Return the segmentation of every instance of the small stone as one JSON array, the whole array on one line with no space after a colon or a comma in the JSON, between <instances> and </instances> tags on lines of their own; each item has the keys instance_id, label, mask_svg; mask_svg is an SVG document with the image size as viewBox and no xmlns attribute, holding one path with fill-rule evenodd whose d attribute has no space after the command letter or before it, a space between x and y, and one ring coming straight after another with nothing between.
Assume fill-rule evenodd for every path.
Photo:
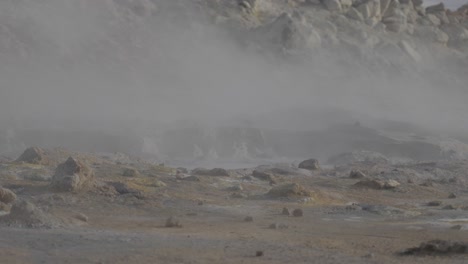
<instances>
[{"instance_id":1,"label":"small stone","mask_svg":"<svg viewBox=\"0 0 468 264\"><path fill-rule=\"evenodd\" d=\"M292 213L293 216L296 217L301 217L303 216L303 212L302 209L295 209Z\"/></svg>"},{"instance_id":2,"label":"small stone","mask_svg":"<svg viewBox=\"0 0 468 264\"><path fill-rule=\"evenodd\" d=\"M427 203L427 206L438 206L442 205L442 202L440 201L431 201Z\"/></svg>"},{"instance_id":3,"label":"small stone","mask_svg":"<svg viewBox=\"0 0 468 264\"><path fill-rule=\"evenodd\" d=\"M454 193L450 193L448 197L450 199L454 199L458 196Z\"/></svg>"},{"instance_id":4,"label":"small stone","mask_svg":"<svg viewBox=\"0 0 468 264\"><path fill-rule=\"evenodd\" d=\"M353 179L359 179L364 178L367 176L364 173L359 170L352 170L350 173L349 177Z\"/></svg>"},{"instance_id":5,"label":"small stone","mask_svg":"<svg viewBox=\"0 0 468 264\"><path fill-rule=\"evenodd\" d=\"M179 228L182 227L182 226L177 218L174 217L172 216L170 217L166 220L165 227L171 228L175 227Z\"/></svg>"},{"instance_id":6,"label":"small stone","mask_svg":"<svg viewBox=\"0 0 468 264\"><path fill-rule=\"evenodd\" d=\"M244 218L244 222L253 222L253 217L251 216L247 216Z\"/></svg>"},{"instance_id":7,"label":"small stone","mask_svg":"<svg viewBox=\"0 0 468 264\"><path fill-rule=\"evenodd\" d=\"M74 216L75 218L79 220L84 222L88 222L88 217L82 213L78 213L78 214Z\"/></svg>"},{"instance_id":8,"label":"small stone","mask_svg":"<svg viewBox=\"0 0 468 264\"><path fill-rule=\"evenodd\" d=\"M290 212L288 208L284 207L282 211L282 215L286 215L289 216L290 214Z\"/></svg>"},{"instance_id":9,"label":"small stone","mask_svg":"<svg viewBox=\"0 0 468 264\"><path fill-rule=\"evenodd\" d=\"M264 252L262 251L256 251L256 257L260 257L264 255Z\"/></svg>"}]
</instances>

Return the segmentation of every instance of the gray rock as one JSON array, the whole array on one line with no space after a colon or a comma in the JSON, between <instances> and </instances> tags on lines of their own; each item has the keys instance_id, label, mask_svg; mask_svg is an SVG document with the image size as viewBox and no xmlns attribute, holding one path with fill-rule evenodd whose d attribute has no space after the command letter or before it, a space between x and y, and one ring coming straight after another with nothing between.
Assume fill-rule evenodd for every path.
<instances>
[{"instance_id":1,"label":"gray rock","mask_svg":"<svg viewBox=\"0 0 468 264\"><path fill-rule=\"evenodd\" d=\"M94 173L92 169L82 162L76 159L69 157L66 161L58 166L52 179L51 186L54 189L60 191L77 191L89 186L93 183L94 179Z\"/></svg>"},{"instance_id":2,"label":"gray rock","mask_svg":"<svg viewBox=\"0 0 468 264\"><path fill-rule=\"evenodd\" d=\"M8 189L0 187L0 202L3 203L7 204L11 203L15 201L17 197L15 193L12 191Z\"/></svg>"},{"instance_id":3,"label":"gray rock","mask_svg":"<svg viewBox=\"0 0 468 264\"><path fill-rule=\"evenodd\" d=\"M320 167L318 161L319 160L313 159L308 159L306 160L305 160L300 163L299 163L298 167L302 169L312 170L316 170L320 169Z\"/></svg>"},{"instance_id":4,"label":"gray rock","mask_svg":"<svg viewBox=\"0 0 468 264\"><path fill-rule=\"evenodd\" d=\"M300 185L296 183L287 183L289 184L285 184L277 186L271 189L267 194L268 196L281 198L279 197L285 197L304 196L308 197L312 194L310 192Z\"/></svg>"},{"instance_id":5,"label":"gray rock","mask_svg":"<svg viewBox=\"0 0 468 264\"><path fill-rule=\"evenodd\" d=\"M168 218L165 223L165 227L170 228L181 228L182 226L179 220L175 217L172 216Z\"/></svg>"},{"instance_id":6,"label":"gray rock","mask_svg":"<svg viewBox=\"0 0 468 264\"><path fill-rule=\"evenodd\" d=\"M49 161L45 154L45 152L41 149L36 147L32 147L27 149L22 153L22 155L15 161L22 162L33 164L48 165Z\"/></svg>"}]
</instances>

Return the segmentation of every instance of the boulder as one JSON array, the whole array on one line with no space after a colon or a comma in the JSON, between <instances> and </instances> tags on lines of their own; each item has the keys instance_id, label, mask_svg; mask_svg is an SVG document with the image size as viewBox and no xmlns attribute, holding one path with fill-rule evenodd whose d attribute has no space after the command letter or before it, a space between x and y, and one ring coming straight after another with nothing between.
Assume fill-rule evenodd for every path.
<instances>
[{"instance_id":1,"label":"boulder","mask_svg":"<svg viewBox=\"0 0 468 264\"><path fill-rule=\"evenodd\" d=\"M12 191L8 189L0 187L0 203L3 203L8 204L14 202L16 199L17 198L15 193Z\"/></svg>"},{"instance_id":2,"label":"boulder","mask_svg":"<svg viewBox=\"0 0 468 264\"><path fill-rule=\"evenodd\" d=\"M286 184L280 185L273 188L266 194L269 196L278 198L285 197L304 196L308 197L312 194L310 192L300 185L296 183L288 183Z\"/></svg>"},{"instance_id":3,"label":"boulder","mask_svg":"<svg viewBox=\"0 0 468 264\"><path fill-rule=\"evenodd\" d=\"M33 204L27 201L23 200L19 200L13 204L10 210L10 214L0 217L0 222L6 224L10 226L14 226L32 228L48 228L57 227L61 224L56 218L44 212Z\"/></svg>"},{"instance_id":4,"label":"boulder","mask_svg":"<svg viewBox=\"0 0 468 264\"><path fill-rule=\"evenodd\" d=\"M261 180L270 182L274 182L276 181L273 175L269 173L260 171L258 170L254 170L252 173L252 175L253 177Z\"/></svg>"},{"instance_id":5,"label":"boulder","mask_svg":"<svg viewBox=\"0 0 468 264\"><path fill-rule=\"evenodd\" d=\"M74 158L69 157L66 161L58 166L52 179L51 187L56 190L61 191L77 191L82 189L88 186L93 182L94 178L94 173L92 169L82 162Z\"/></svg>"},{"instance_id":6,"label":"boulder","mask_svg":"<svg viewBox=\"0 0 468 264\"><path fill-rule=\"evenodd\" d=\"M298 167L302 169L312 170L316 170L320 169L319 165L318 160L314 159L309 159L305 160L300 163L299 163Z\"/></svg>"},{"instance_id":7,"label":"boulder","mask_svg":"<svg viewBox=\"0 0 468 264\"><path fill-rule=\"evenodd\" d=\"M407 26L407 19L406 15L402 11L398 9L394 9L391 15L387 16L382 19L382 21L386 26L386 27L389 31L398 32L396 33L401 32L405 30Z\"/></svg>"},{"instance_id":8,"label":"boulder","mask_svg":"<svg viewBox=\"0 0 468 264\"><path fill-rule=\"evenodd\" d=\"M427 14L431 14L441 12L445 12L446 10L445 5L441 2L438 4L426 7L426 12Z\"/></svg>"},{"instance_id":9,"label":"boulder","mask_svg":"<svg viewBox=\"0 0 468 264\"><path fill-rule=\"evenodd\" d=\"M31 147L27 149L22 153L22 155L15 161L22 162L33 164L48 165L49 162L47 157L46 157L45 153L42 149L35 147Z\"/></svg>"},{"instance_id":10,"label":"boulder","mask_svg":"<svg viewBox=\"0 0 468 264\"><path fill-rule=\"evenodd\" d=\"M428 242L422 243L421 242L420 246L407 249L400 254L405 255L440 255L461 254L468 254L468 242L458 242L443 240L432 240Z\"/></svg>"},{"instance_id":11,"label":"boulder","mask_svg":"<svg viewBox=\"0 0 468 264\"><path fill-rule=\"evenodd\" d=\"M340 0L324 0L323 2L326 7L329 11L336 12L341 12L342 10L342 6Z\"/></svg>"},{"instance_id":12,"label":"boulder","mask_svg":"<svg viewBox=\"0 0 468 264\"><path fill-rule=\"evenodd\" d=\"M366 178L366 175L364 173L359 170L352 170L350 173L349 177L353 179L359 179Z\"/></svg>"}]
</instances>

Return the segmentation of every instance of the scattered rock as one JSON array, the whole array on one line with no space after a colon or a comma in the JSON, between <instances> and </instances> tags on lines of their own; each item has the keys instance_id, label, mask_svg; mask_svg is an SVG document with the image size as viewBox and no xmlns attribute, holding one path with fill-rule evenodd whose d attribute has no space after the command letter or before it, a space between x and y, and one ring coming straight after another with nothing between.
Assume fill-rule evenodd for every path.
<instances>
[{"instance_id":1,"label":"scattered rock","mask_svg":"<svg viewBox=\"0 0 468 264\"><path fill-rule=\"evenodd\" d=\"M442 204L442 202L440 201L431 201L427 203L427 206L441 206Z\"/></svg>"},{"instance_id":2,"label":"scattered rock","mask_svg":"<svg viewBox=\"0 0 468 264\"><path fill-rule=\"evenodd\" d=\"M295 209L294 211L293 209L292 216L297 217L302 217L303 215L303 210L301 209Z\"/></svg>"},{"instance_id":3,"label":"scattered rock","mask_svg":"<svg viewBox=\"0 0 468 264\"><path fill-rule=\"evenodd\" d=\"M11 208L10 214L0 217L0 222L4 223L10 226L14 226L32 228L49 228L57 227L61 224L56 218L44 212L33 204L24 200L20 200L15 202Z\"/></svg>"},{"instance_id":4,"label":"scattered rock","mask_svg":"<svg viewBox=\"0 0 468 264\"><path fill-rule=\"evenodd\" d=\"M175 227L177 228L181 228L182 226L179 221L176 217L170 216L172 217L170 217L166 220L165 227L169 228L173 228Z\"/></svg>"},{"instance_id":5,"label":"scattered rock","mask_svg":"<svg viewBox=\"0 0 468 264\"><path fill-rule=\"evenodd\" d=\"M284 207L282 211L282 215L286 215L289 216L290 214L290 212L288 208Z\"/></svg>"},{"instance_id":6,"label":"scattered rock","mask_svg":"<svg viewBox=\"0 0 468 264\"><path fill-rule=\"evenodd\" d=\"M23 162L33 164L48 165L49 161L45 154L45 153L42 149L35 147L31 147L27 149L22 153L22 155L16 160L19 162Z\"/></svg>"},{"instance_id":7,"label":"scattered rock","mask_svg":"<svg viewBox=\"0 0 468 264\"><path fill-rule=\"evenodd\" d=\"M247 216L244 218L244 222L253 222L253 217L251 216Z\"/></svg>"},{"instance_id":8,"label":"scattered rock","mask_svg":"<svg viewBox=\"0 0 468 264\"><path fill-rule=\"evenodd\" d=\"M448 197L450 199L454 199L458 196L454 193L450 193Z\"/></svg>"},{"instance_id":9,"label":"scattered rock","mask_svg":"<svg viewBox=\"0 0 468 264\"><path fill-rule=\"evenodd\" d=\"M125 177L138 177L140 176L140 172L137 169L129 167L128 168L124 168L122 174Z\"/></svg>"},{"instance_id":10,"label":"scattered rock","mask_svg":"<svg viewBox=\"0 0 468 264\"><path fill-rule=\"evenodd\" d=\"M362 172L358 170L352 170L350 173L349 177L353 179L357 179L366 178L366 175Z\"/></svg>"},{"instance_id":11,"label":"scattered rock","mask_svg":"<svg viewBox=\"0 0 468 264\"><path fill-rule=\"evenodd\" d=\"M192 174L202 176L230 176L228 172L224 169L220 168L214 168L210 170L208 169L198 168L193 170L192 169Z\"/></svg>"},{"instance_id":12,"label":"scattered rock","mask_svg":"<svg viewBox=\"0 0 468 264\"><path fill-rule=\"evenodd\" d=\"M302 169L312 170L316 170L320 169L319 165L318 160L314 159L307 159L309 160L305 160L300 163L299 163L298 167Z\"/></svg>"},{"instance_id":13,"label":"scattered rock","mask_svg":"<svg viewBox=\"0 0 468 264\"><path fill-rule=\"evenodd\" d=\"M15 193L12 191L8 189L0 187L0 202L3 203L7 204L11 203L15 201L17 197Z\"/></svg>"},{"instance_id":14,"label":"scattered rock","mask_svg":"<svg viewBox=\"0 0 468 264\"><path fill-rule=\"evenodd\" d=\"M403 255L440 255L463 254L468 254L468 243L464 242L456 242L444 240L432 240L432 241L421 243L419 247L410 248L406 250L401 253Z\"/></svg>"},{"instance_id":15,"label":"scattered rock","mask_svg":"<svg viewBox=\"0 0 468 264\"><path fill-rule=\"evenodd\" d=\"M77 191L89 186L90 186L94 179L94 173L91 168L90 168L82 162L74 158L70 157L66 161L58 166L52 179L51 187L56 190L61 191Z\"/></svg>"},{"instance_id":16,"label":"scattered rock","mask_svg":"<svg viewBox=\"0 0 468 264\"><path fill-rule=\"evenodd\" d=\"M88 216L86 216L86 215L82 213L79 213L74 216L74 217L79 220L84 222L88 222L89 218L88 220Z\"/></svg>"},{"instance_id":17,"label":"scattered rock","mask_svg":"<svg viewBox=\"0 0 468 264\"><path fill-rule=\"evenodd\" d=\"M309 196L312 194L300 185L296 183L287 183L289 184L285 184L277 186L271 189L267 194L268 195L272 197L282 197L301 196Z\"/></svg>"}]
</instances>

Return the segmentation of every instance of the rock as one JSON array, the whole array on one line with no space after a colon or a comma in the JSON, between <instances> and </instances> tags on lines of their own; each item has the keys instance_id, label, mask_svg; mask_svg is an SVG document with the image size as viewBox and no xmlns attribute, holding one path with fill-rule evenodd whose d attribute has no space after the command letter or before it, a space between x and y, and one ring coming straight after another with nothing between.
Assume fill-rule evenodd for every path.
<instances>
[{"instance_id":1,"label":"rock","mask_svg":"<svg viewBox=\"0 0 468 264\"><path fill-rule=\"evenodd\" d=\"M449 36L448 46L458 49L461 51L468 52L468 28L466 28L460 25L444 25L439 28L444 32Z\"/></svg>"},{"instance_id":2,"label":"rock","mask_svg":"<svg viewBox=\"0 0 468 264\"><path fill-rule=\"evenodd\" d=\"M131 167L127 168L124 168L122 174L125 177L136 177L140 176L140 174L138 170L134 168L130 168Z\"/></svg>"},{"instance_id":3,"label":"rock","mask_svg":"<svg viewBox=\"0 0 468 264\"><path fill-rule=\"evenodd\" d=\"M250 12L255 9L257 0L238 0L238 4L240 7L246 11Z\"/></svg>"},{"instance_id":4,"label":"rock","mask_svg":"<svg viewBox=\"0 0 468 264\"><path fill-rule=\"evenodd\" d=\"M249 197L245 194L239 192L235 192L230 195L231 198L240 199L246 198Z\"/></svg>"},{"instance_id":5,"label":"rock","mask_svg":"<svg viewBox=\"0 0 468 264\"><path fill-rule=\"evenodd\" d=\"M256 257L260 257L264 255L264 252L262 251L256 251Z\"/></svg>"},{"instance_id":6,"label":"rock","mask_svg":"<svg viewBox=\"0 0 468 264\"><path fill-rule=\"evenodd\" d=\"M244 218L244 222L253 222L253 217L251 216L247 216Z\"/></svg>"},{"instance_id":7,"label":"rock","mask_svg":"<svg viewBox=\"0 0 468 264\"><path fill-rule=\"evenodd\" d=\"M179 179L186 181L200 182L200 178L196 176L190 176L181 178Z\"/></svg>"},{"instance_id":8,"label":"rock","mask_svg":"<svg viewBox=\"0 0 468 264\"><path fill-rule=\"evenodd\" d=\"M201 168L197 168L197 169L192 170L192 174L202 176L230 176L228 172L224 169L220 168L214 168L210 170Z\"/></svg>"},{"instance_id":9,"label":"rock","mask_svg":"<svg viewBox=\"0 0 468 264\"><path fill-rule=\"evenodd\" d=\"M49 161L45 154L45 153L42 149L35 147L31 147L27 149L22 153L22 155L15 161L19 162L23 162L32 164L47 165L49 164Z\"/></svg>"},{"instance_id":10,"label":"rock","mask_svg":"<svg viewBox=\"0 0 468 264\"><path fill-rule=\"evenodd\" d=\"M316 170L320 169L319 165L318 160L314 159L307 159L309 160L305 160L300 163L299 163L298 167L302 169L312 170Z\"/></svg>"},{"instance_id":11,"label":"rock","mask_svg":"<svg viewBox=\"0 0 468 264\"><path fill-rule=\"evenodd\" d=\"M460 230L464 227L461 225L455 225L451 227L450 228L450 229L455 230Z\"/></svg>"},{"instance_id":12,"label":"rock","mask_svg":"<svg viewBox=\"0 0 468 264\"><path fill-rule=\"evenodd\" d=\"M284 215L285 215L289 216L290 214L289 208L288 210L286 207L284 207L281 214Z\"/></svg>"},{"instance_id":13,"label":"rock","mask_svg":"<svg viewBox=\"0 0 468 264\"><path fill-rule=\"evenodd\" d=\"M293 209L292 216L297 217L302 217L303 215L303 210L301 209L295 209L294 211Z\"/></svg>"},{"instance_id":14,"label":"rock","mask_svg":"<svg viewBox=\"0 0 468 264\"><path fill-rule=\"evenodd\" d=\"M182 167L179 167L175 170L177 170L177 173L187 174L188 172L188 170L187 169Z\"/></svg>"},{"instance_id":15,"label":"rock","mask_svg":"<svg viewBox=\"0 0 468 264\"><path fill-rule=\"evenodd\" d=\"M427 206L438 206L442 205L442 202L440 201L431 201L427 203Z\"/></svg>"},{"instance_id":16,"label":"rock","mask_svg":"<svg viewBox=\"0 0 468 264\"><path fill-rule=\"evenodd\" d=\"M77 191L90 186L94 179L94 173L91 168L90 168L82 162L74 158L70 157L66 161L58 166L52 179L51 187L56 190L61 191Z\"/></svg>"},{"instance_id":17,"label":"rock","mask_svg":"<svg viewBox=\"0 0 468 264\"><path fill-rule=\"evenodd\" d=\"M15 201L17 197L15 193L12 191L8 189L0 187L0 202L3 203L7 204L11 203Z\"/></svg>"},{"instance_id":18,"label":"rock","mask_svg":"<svg viewBox=\"0 0 468 264\"><path fill-rule=\"evenodd\" d=\"M271 189L267 194L268 196L275 197L282 197L301 196L305 196L307 197L311 195L311 193L303 188L302 186L296 183L287 183L289 184L285 184L277 186Z\"/></svg>"},{"instance_id":19,"label":"rock","mask_svg":"<svg viewBox=\"0 0 468 264\"><path fill-rule=\"evenodd\" d=\"M439 4L434 5L426 7L426 12L427 14L431 14L440 12L444 12L446 11L445 6L441 1Z\"/></svg>"},{"instance_id":20,"label":"rock","mask_svg":"<svg viewBox=\"0 0 468 264\"><path fill-rule=\"evenodd\" d=\"M24 200L20 200L15 202L11 208L10 214L2 217L0 217L0 222L6 224L10 226L14 226L32 228L51 228L60 226L60 222L54 217L44 212L33 204Z\"/></svg>"},{"instance_id":21,"label":"rock","mask_svg":"<svg viewBox=\"0 0 468 264\"><path fill-rule=\"evenodd\" d=\"M338 0L323 0L323 3L329 11L336 12L341 12L342 10L342 6L340 1Z\"/></svg>"},{"instance_id":22,"label":"rock","mask_svg":"<svg viewBox=\"0 0 468 264\"><path fill-rule=\"evenodd\" d=\"M366 178L366 175L362 172L358 170L352 170L350 173L349 177L353 179L357 179Z\"/></svg>"},{"instance_id":23,"label":"rock","mask_svg":"<svg viewBox=\"0 0 468 264\"><path fill-rule=\"evenodd\" d=\"M172 217L170 217L166 220L165 227L170 228L174 228L174 227L178 228L182 227L182 226L179 221L176 217L170 216Z\"/></svg>"},{"instance_id":24,"label":"rock","mask_svg":"<svg viewBox=\"0 0 468 264\"><path fill-rule=\"evenodd\" d=\"M243 188L241 184L238 184L227 188L227 191L239 192L243 191Z\"/></svg>"},{"instance_id":25,"label":"rock","mask_svg":"<svg viewBox=\"0 0 468 264\"><path fill-rule=\"evenodd\" d=\"M421 243L419 247L410 248L402 252L401 254L406 255L440 255L463 254L468 254L468 242L457 242L445 240L432 240L432 241Z\"/></svg>"},{"instance_id":26,"label":"rock","mask_svg":"<svg viewBox=\"0 0 468 264\"><path fill-rule=\"evenodd\" d=\"M386 25L386 29L390 31L399 33L400 32L404 31L407 27L407 18L405 14L400 10L399 9L395 9L392 13L392 15L391 16L387 16L382 19L382 22Z\"/></svg>"},{"instance_id":27,"label":"rock","mask_svg":"<svg viewBox=\"0 0 468 264\"><path fill-rule=\"evenodd\" d=\"M114 188L117 193L121 195L126 194L139 194L140 192L140 191L132 189L125 183L121 182L107 182L107 186L108 185Z\"/></svg>"},{"instance_id":28,"label":"rock","mask_svg":"<svg viewBox=\"0 0 468 264\"><path fill-rule=\"evenodd\" d=\"M276 182L276 180L274 176L273 175L269 173L256 170L255 169L252 173L252 176L255 178L265 181L272 182Z\"/></svg>"},{"instance_id":29,"label":"rock","mask_svg":"<svg viewBox=\"0 0 468 264\"><path fill-rule=\"evenodd\" d=\"M396 188L401 185L400 183L395 180L391 179L390 179L386 181L385 180L384 187L386 189L392 189Z\"/></svg>"},{"instance_id":30,"label":"rock","mask_svg":"<svg viewBox=\"0 0 468 264\"><path fill-rule=\"evenodd\" d=\"M1 211L5 212L9 211L9 206L6 204L2 202L0 202L0 212L3 212Z\"/></svg>"},{"instance_id":31,"label":"rock","mask_svg":"<svg viewBox=\"0 0 468 264\"><path fill-rule=\"evenodd\" d=\"M88 218L85 214L81 213L79 213L77 214L73 217L79 220L84 222L88 222L89 219Z\"/></svg>"},{"instance_id":32,"label":"rock","mask_svg":"<svg viewBox=\"0 0 468 264\"><path fill-rule=\"evenodd\" d=\"M454 199L458 196L454 193L450 193L448 197L450 199Z\"/></svg>"},{"instance_id":33,"label":"rock","mask_svg":"<svg viewBox=\"0 0 468 264\"><path fill-rule=\"evenodd\" d=\"M401 185L400 184L400 183L394 180L387 180L371 179L367 179L357 182L354 186L363 188L376 189L374 190L387 189L393 189Z\"/></svg>"}]
</instances>

